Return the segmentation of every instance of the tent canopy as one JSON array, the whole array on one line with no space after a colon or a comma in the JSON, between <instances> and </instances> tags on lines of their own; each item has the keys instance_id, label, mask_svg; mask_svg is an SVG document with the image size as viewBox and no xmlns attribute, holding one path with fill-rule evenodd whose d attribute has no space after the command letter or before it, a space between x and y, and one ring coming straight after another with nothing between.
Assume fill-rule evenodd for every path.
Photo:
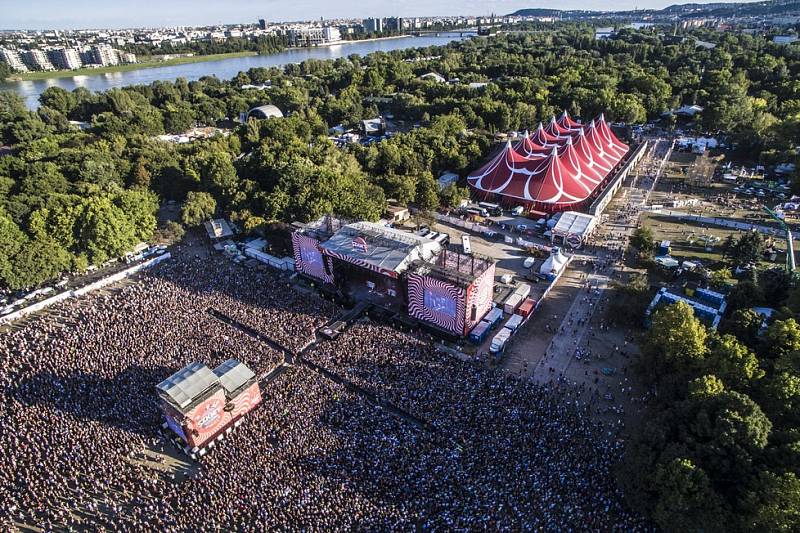
<instances>
[{"instance_id":1,"label":"tent canopy","mask_svg":"<svg viewBox=\"0 0 800 533\"><path fill-rule=\"evenodd\" d=\"M546 128L540 124L534 133L527 133L521 140L514 144L509 141L484 165L467 177L468 184L475 190L487 194L494 194L550 211L567 209L587 201L609 176L628 151L628 147L615 136L602 115L585 125L572 120L565 111L557 121L554 116Z\"/></svg>"}]
</instances>

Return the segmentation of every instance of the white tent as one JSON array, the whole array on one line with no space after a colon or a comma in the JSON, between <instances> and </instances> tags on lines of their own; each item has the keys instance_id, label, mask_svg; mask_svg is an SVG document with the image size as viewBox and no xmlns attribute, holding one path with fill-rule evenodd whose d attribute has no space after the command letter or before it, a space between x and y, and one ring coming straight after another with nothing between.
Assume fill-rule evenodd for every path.
<instances>
[{"instance_id":1,"label":"white tent","mask_svg":"<svg viewBox=\"0 0 800 533\"><path fill-rule=\"evenodd\" d=\"M677 268L680 263L676 260L670 256L666 255L664 256L660 256L655 258L655 262L663 267L668 268Z\"/></svg>"},{"instance_id":2,"label":"white tent","mask_svg":"<svg viewBox=\"0 0 800 533\"><path fill-rule=\"evenodd\" d=\"M563 255L558 247L553 247L551 254L544 262L540 268L540 273L549 279L553 279L558 276L560 272L564 269L568 262L568 258L564 255Z\"/></svg>"}]
</instances>

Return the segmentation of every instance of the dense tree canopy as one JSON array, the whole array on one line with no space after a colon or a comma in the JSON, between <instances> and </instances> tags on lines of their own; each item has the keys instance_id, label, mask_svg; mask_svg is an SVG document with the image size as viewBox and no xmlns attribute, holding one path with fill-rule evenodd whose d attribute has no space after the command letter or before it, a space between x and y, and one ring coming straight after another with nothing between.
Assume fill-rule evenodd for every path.
<instances>
[{"instance_id":1,"label":"dense tree canopy","mask_svg":"<svg viewBox=\"0 0 800 533\"><path fill-rule=\"evenodd\" d=\"M800 326L792 319L775 321L760 338L761 318L746 310L737 311L726 324L726 330L746 340L749 347L729 333L720 335L708 331L693 315L691 308L680 303L657 311L646 337L641 365L658 391L657 401L650 408L636 432L619 476L632 503L651 516L665 531L792 531L800 527L798 480L800 432Z\"/></svg>"},{"instance_id":2,"label":"dense tree canopy","mask_svg":"<svg viewBox=\"0 0 800 533\"><path fill-rule=\"evenodd\" d=\"M212 77L121 88L95 94L81 87L70 93L54 86L43 92L37 112L28 111L20 98L0 92L0 144L13 146L13 155L0 158L0 207L19 232L16 243L54 241L69 254L71 269L116 253L130 242L153 236L155 202L171 200L182 204L190 192L211 194L215 210L251 230L271 221L309 220L326 213L375 220L382 214L387 197L426 209L456 205L467 195L462 183L440 192L434 180L444 171L468 174L494 149L492 134L499 131L531 129L563 108L585 118L603 112L612 120L636 122L660 117L665 110L691 102L705 107L701 126L730 134L745 154L768 163L791 160L800 128L800 61L792 47L775 46L762 37L731 33L718 34L699 29L682 42L657 29L622 29L613 39L595 40L591 26L566 22L539 32L500 35L451 43L446 46L352 56L329 61L311 60L278 68L254 68L225 82ZM195 125L232 125L240 113L262 104L276 104L287 118L251 122L234 128L233 134L181 146L157 141L156 134L182 132ZM351 126L380 114L391 116L403 132L381 142L337 148L327 138L330 126ZM230 40L224 50L204 49L200 53L247 50L266 52L283 47L281 40ZM730 257L740 265L756 257L763 246L750 236L731 246ZM419 78L431 70L461 82L444 84ZM5 252L0 272L8 272L15 254ZM121 191L153 191L147 202ZM713 50L694 46L694 37L715 43ZM86 132L76 129L69 121L85 121L93 127ZM184 51L139 49L138 54ZM270 90L241 88L268 83ZM780 284L764 284L759 296ZM469 82L485 82L481 87L469 87Z\"/></svg>"}]
</instances>

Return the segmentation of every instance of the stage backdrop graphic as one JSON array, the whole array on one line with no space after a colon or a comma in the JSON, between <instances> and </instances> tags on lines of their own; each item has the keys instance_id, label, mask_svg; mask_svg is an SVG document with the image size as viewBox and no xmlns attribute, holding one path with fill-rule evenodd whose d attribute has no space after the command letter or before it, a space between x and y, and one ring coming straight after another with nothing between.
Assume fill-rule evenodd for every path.
<instances>
[{"instance_id":1,"label":"stage backdrop graphic","mask_svg":"<svg viewBox=\"0 0 800 533\"><path fill-rule=\"evenodd\" d=\"M408 309L409 315L415 318L426 321L453 333L460 335L464 335L465 297L465 291L455 285L433 278L417 274L409 274L408 279Z\"/></svg>"},{"instance_id":2,"label":"stage backdrop graphic","mask_svg":"<svg viewBox=\"0 0 800 533\"><path fill-rule=\"evenodd\" d=\"M294 232L292 238L296 270L305 274L316 278L328 283L333 283L333 276L326 273L323 261L323 256L320 250L318 241L310 237Z\"/></svg>"}]
</instances>

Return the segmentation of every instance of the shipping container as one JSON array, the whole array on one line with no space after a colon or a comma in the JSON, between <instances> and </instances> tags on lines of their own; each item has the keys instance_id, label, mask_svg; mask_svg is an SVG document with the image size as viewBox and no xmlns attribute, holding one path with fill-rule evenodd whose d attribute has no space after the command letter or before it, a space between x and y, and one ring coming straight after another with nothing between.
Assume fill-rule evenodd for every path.
<instances>
[{"instance_id":1,"label":"shipping container","mask_svg":"<svg viewBox=\"0 0 800 533\"><path fill-rule=\"evenodd\" d=\"M527 298L529 296L531 289L530 285L526 284L520 284L520 286L515 289L514 294L518 295L523 299Z\"/></svg>"},{"instance_id":2,"label":"shipping container","mask_svg":"<svg viewBox=\"0 0 800 533\"><path fill-rule=\"evenodd\" d=\"M500 308L494 307L484 316L483 320L489 323L492 329L502 320L503 312Z\"/></svg>"},{"instance_id":3,"label":"shipping container","mask_svg":"<svg viewBox=\"0 0 800 533\"><path fill-rule=\"evenodd\" d=\"M506 314L514 314L521 303L523 299L517 294L512 294L504 303L503 309Z\"/></svg>"},{"instance_id":4,"label":"shipping container","mask_svg":"<svg viewBox=\"0 0 800 533\"><path fill-rule=\"evenodd\" d=\"M527 318L533 311L535 307L536 303L532 298L526 298L520 305L517 311L517 313L523 317L523 318Z\"/></svg>"},{"instance_id":5,"label":"shipping container","mask_svg":"<svg viewBox=\"0 0 800 533\"><path fill-rule=\"evenodd\" d=\"M523 318L520 314L513 314L510 319L506 322L505 327L513 332L521 325Z\"/></svg>"},{"instance_id":6,"label":"shipping container","mask_svg":"<svg viewBox=\"0 0 800 533\"><path fill-rule=\"evenodd\" d=\"M470 341L476 344L481 344L485 340L489 333L491 329L491 324L485 321L481 321L473 328L469 335Z\"/></svg>"}]
</instances>

